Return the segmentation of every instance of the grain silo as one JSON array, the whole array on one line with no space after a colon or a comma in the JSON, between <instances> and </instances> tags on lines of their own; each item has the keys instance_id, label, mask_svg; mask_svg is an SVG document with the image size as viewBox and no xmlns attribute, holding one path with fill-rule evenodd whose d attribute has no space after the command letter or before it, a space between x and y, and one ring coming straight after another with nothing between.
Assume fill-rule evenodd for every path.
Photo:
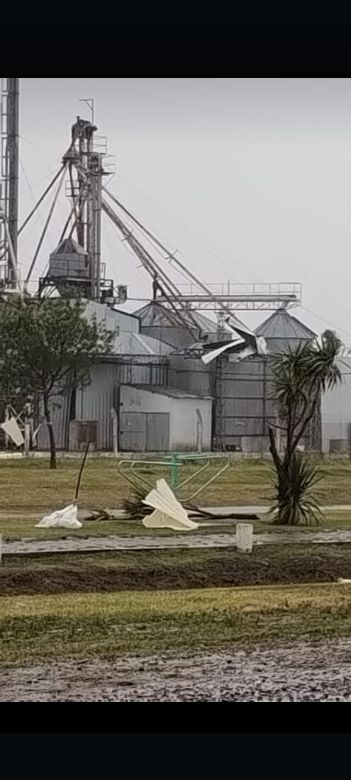
<instances>
[{"instance_id":1,"label":"grain silo","mask_svg":"<svg viewBox=\"0 0 351 780\"><path fill-rule=\"evenodd\" d=\"M287 348L294 349L301 344L311 342L316 339L316 334L296 317L292 315L283 307L277 310L267 319L256 328L256 335L265 339L268 351L271 353L285 352Z\"/></svg>"}]
</instances>

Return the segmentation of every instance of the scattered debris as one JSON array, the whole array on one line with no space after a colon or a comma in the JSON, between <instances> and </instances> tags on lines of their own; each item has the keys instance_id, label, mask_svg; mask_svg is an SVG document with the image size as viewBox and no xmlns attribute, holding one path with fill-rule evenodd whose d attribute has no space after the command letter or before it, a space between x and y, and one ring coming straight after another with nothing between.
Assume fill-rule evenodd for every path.
<instances>
[{"instance_id":1,"label":"scattered debris","mask_svg":"<svg viewBox=\"0 0 351 780\"><path fill-rule=\"evenodd\" d=\"M79 529L83 527L83 525L78 519L78 503L79 492L82 475L86 461L90 444L90 441L88 441L80 468L76 485L75 494L73 503L60 510L57 510L43 517L35 527L48 528L64 528Z\"/></svg>"},{"instance_id":2,"label":"scattered debris","mask_svg":"<svg viewBox=\"0 0 351 780\"><path fill-rule=\"evenodd\" d=\"M22 446L24 443L24 438L15 417L11 417L10 419L2 423L0 427L8 437L12 440L14 444L18 447Z\"/></svg>"},{"instance_id":3,"label":"scattered debris","mask_svg":"<svg viewBox=\"0 0 351 780\"><path fill-rule=\"evenodd\" d=\"M177 499L165 480L163 479L157 481L157 487L148 494L144 500L143 503L154 508L153 512L142 519L143 525L148 528L169 528L173 530L179 530L190 531L198 528L198 524L189 519L187 511Z\"/></svg>"},{"instance_id":4,"label":"scattered debris","mask_svg":"<svg viewBox=\"0 0 351 780\"><path fill-rule=\"evenodd\" d=\"M39 523L37 523L35 527L50 528L50 527L63 528L74 528L78 529L83 527L82 523L79 521L77 516L78 512L78 508L76 504L71 504L63 509L54 512L42 518Z\"/></svg>"}]
</instances>

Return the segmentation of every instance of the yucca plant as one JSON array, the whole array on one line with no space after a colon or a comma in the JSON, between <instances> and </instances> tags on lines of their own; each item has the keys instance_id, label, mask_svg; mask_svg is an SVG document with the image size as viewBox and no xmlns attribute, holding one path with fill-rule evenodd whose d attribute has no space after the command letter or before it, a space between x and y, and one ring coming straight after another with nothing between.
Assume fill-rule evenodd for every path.
<instances>
[{"instance_id":1,"label":"yucca plant","mask_svg":"<svg viewBox=\"0 0 351 780\"><path fill-rule=\"evenodd\" d=\"M134 486L131 495L128 499L123 499L122 506L124 511L128 519L133 520L140 519L153 511L152 509L143 503L143 501L146 497L149 491L149 490L142 486Z\"/></svg>"},{"instance_id":2,"label":"yucca plant","mask_svg":"<svg viewBox=\"0 0 351 780\"><path fill-rule=\"evenodd\" d=\"M333 331L325 331L319 344L306 344L280 355L275 355L272 361L273 381L272 396L276 404L279 421L279 428L283 430L286 438L285 452L281 455L278 450L276 439L276 427L272 423L269 427L270 450L276 473L276 496L275 509L277 513L274 522L285 525L315 522L320 514L318 503L312 491L319 478L319 469L298 455L297 450L309 424L315 415L322 394L328 390L333 389L341 380L341 373L336 361L341 347L341 341Z\"/></svg>"},{"instance_id":3,"label":"yucca plant","mask_svg":"<svg viewBox=\"0 0 351 780\"><path fill-rule=\"evenodd\" d=\"M295 526L300 524L311 525L319 525L324 517L315 494L315 487L322 477L317 466L304 458L300 453L294 453L288 463L280 462L275 485L277 499L270 512L274 523L278 524Z\"/></svg>"}]
</instances>

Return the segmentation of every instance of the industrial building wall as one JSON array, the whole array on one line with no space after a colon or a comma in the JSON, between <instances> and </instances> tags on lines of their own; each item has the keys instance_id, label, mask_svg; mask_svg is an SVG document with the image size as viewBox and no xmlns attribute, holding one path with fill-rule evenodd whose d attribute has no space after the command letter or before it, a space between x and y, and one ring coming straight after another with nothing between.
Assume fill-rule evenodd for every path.
<instances>
[{"instance_id":1,"label":"industrial building wall","mask_svg":"<svg viewBox=\"0 0 351 780\"><path fill-rule=\"evenodd\" d=\"M52 419L55 436L56 447L60 450L68 449L69 439L69 422L70 400L70 394L67 395L54 397L51 401ZM37 437L37 449L45 451L50 449L48 430L44 417L42 404L39 404L39 410L40 420L36 422L41 424Z\"/></svg>"},{"instance_id":2,"label":"industrial building wall","mask_svg":"<svg viewBox=\"0 0 351 780\"><path fill-rule=\"evenodd\" d=\"M103 362L91 368L91 383L83 388L77 388L75 400L74 419L78 421L97 422L97 441L96 446L98 450L112 450L113 445L112 436L112 424L111 409L118 409L119 399L119 388L121 383L138 384L147 384L161 386L167 385L168 373L168 358L140 356L136 357ZM59 450L69 449L69 439L71 399L70 393L68 396L59 396L53 399L52 408L53 423L57 446ZM37 437L38 450L49 450L49 439L46 425L44 420Z\"/></svg>"},{"instance_id":3,"label":"industrial building wall","mask_svg":"<svg viewBox=\"0 0 351 780\"><path fill-rule=\"evenodd\" d=\"M168 384L173 387L199 395L213 395L213 386L216 370L216 364L214 363L207 366L199 359L190 358L174 355L170 355L169 362L170 360L169 371Z\"/></svg>"},{"instance_id":4,"label":"industrial building wall","mask_svg":"<svg viewBox=\"0 0 351 780\"><path fill-rule=\"evenodd\" d=\"M160 415L169 415L169 444L168 449L179 451L196 451L198 436L198 419L197 410L200 411L203 427L202 438L203 450L211 450L211 421L212 403L211 399L194 398L177 396L173 397L168 395L128 386L121 386L120 395L120 417L125 414L122 424L128 424L128 416L130 416L129 422L131 430L131 442L137 443L132 439L140 433L140 439L145 442L144 421L143 416L151 414Z\"/></svg>"},{"instance_id":5,"label":"industrial building wall","mask_svg":"<svg viewBox=\"0 0 351 780\"><path fill-rule=\"evenodd\" d=\"M75 419L83 421L97 421L97 450L108 450L112 449L112 424L111 411L113 407L114 399L114 390L115 386L118 381L118 364L112 363L105 363L94 366L91 371L91 384L85 387L77 389L76 400Z\"/></svg>"},{"instance_id":6,"label":"industrial building wall","mask_svg":"<svg viewBox=\"0 0 351 780\"><path fill-rule=\"evenodd\" d=\"M171 449L177 451L195 451L197 447L198 427L198 418L197 409L200 413L202 422L202 448L205 452L211 450L212 405L211 399L187 398L173 398L172 409L170 433L171 445Z\"/></svg>"},{"instance_id":7,"label":"industrial building wall","mask_svg":"<svg viewBox=\"0 0 351 780\"><path fill-rule=\"evenodd\" d=\"M221 358L217 360L216 381L216 394L214 436L216 449L228 449L237 448L245 451L260 452L268 448L268 429L267 424L268 418L274 419L274 413L273 402L269 399L270 391L270 377L267 367L267 361L259 358L249 358L241 362L232 362L226 358Z\"/></svg>"},{"instance_id":8,"label":"industrial building wall","mask_svg":"<svg viewBox=\"0 0 351 780\"><path fill-rule=\"evenodd\" d=\"M306 339L304 342L299 338L276 338L269 338L265 339L267 348L269 352L273 354L278 353L283 353L289 350L296 350L301 343L306 343Z\"/></svg>"},{"instance_id":9,"label":"industrial building wall","mask_svg":"<svg viewBox=\"0 0 351 780\"><path fill-rule=\"evenodd\" d=\"M339 362L339 367L342 373L342 383L332 390L327 392L322 398L321 408L322 422L322 449L323 453L327 453L338 450L342 451L348 450L350 446L351 408L351 359L346 358Z\"/></svg>"},{"instance_id":10,"label":"industrial building wall","mask_svg":"<svg viewBox=\"0 0 351 780\"><path fill-rule=\"evenodd\" d=\"M200 395L212 395L214 399L213 408L213 445L215 449L236 448L254 452L260 452L268 448L267 418L275 416L272 402L269 398L271 387L270 380L271 376L265 360L258 358L250 358L239 363L230 361L227 357L221 358L206 366L201 360L170 355L169 384Z\"/></svg>"},{"instance_id":11,"label":"industrial building wall","mask_svg":"<svg viewBox=\"0 0 351 780\"><path fill-rule=\"evenodd\" d=\"M160 357L148 357L130 358L126 357L122 358L116 363L117 369L117 384L147 384L159 386L164 386L168 384L168 374L169 364L167 359Z\"/></svg>"},{"instance_id":12,"label":"industrial building wall","mask_svg":"<svg viewBox=\"0 0 351 780\"><path fill-rule=\"evenodd\" d=\"M97 421L97 450L111 450L113 445L112 438L112 425L111 410L118 407L118 400L119 388L122 383L136 384L140 383L162 385L166 384L168 365L166 360L160 363L160 358L141 358L127 359L109 363L107 362L94 366L91 372L91 384L77 391L76 400L76 420Z\"/></svg>"}]
</instances>

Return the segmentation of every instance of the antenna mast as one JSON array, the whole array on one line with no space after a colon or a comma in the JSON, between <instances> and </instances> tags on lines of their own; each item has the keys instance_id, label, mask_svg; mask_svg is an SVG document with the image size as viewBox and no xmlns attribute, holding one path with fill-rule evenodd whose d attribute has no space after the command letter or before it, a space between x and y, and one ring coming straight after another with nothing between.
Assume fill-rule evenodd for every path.
<instances>
[{"instance_id":1,"label":"antenna mast","mask_svg":"<svg viewBox=\"0 0 351 780\"><path fill-rule=\"evenodd\" d=\"M1 78L0 107L0 126L1 158L0 183L0 282L4 287L17 288L18 229L19 176L19 78Z\"/></svg>"}]
</instances>

